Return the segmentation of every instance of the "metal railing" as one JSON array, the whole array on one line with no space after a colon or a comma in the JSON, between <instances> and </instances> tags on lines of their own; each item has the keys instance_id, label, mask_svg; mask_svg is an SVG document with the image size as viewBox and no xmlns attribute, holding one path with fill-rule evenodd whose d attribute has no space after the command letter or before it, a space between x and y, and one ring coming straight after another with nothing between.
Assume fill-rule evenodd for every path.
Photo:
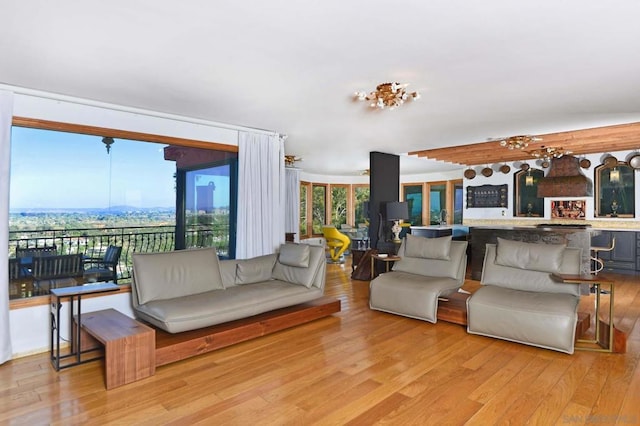
<instances>
[{"instance_id":1,"label":"metal railing","mask_svg":"<svg viewBox=\"0 0 640 426\"><path fill-rule=\"evenodd\" d=\"M56 247L57 254L82 254L87 257L94 258L101 258L109 245L120 246L122 250L117 269L119 283L127 282L131 279L132 261L131 255L135 253L164 252L174 250L175 246L175 226L139 226L104 228L56 229L9 231L9 258L15 257L16 248ZM229 225L193 225L187 227L185 234L186 248L207 247L216 247L219 256L224 257L228 256L229 238Z\"/></svg>"}]
</instances>

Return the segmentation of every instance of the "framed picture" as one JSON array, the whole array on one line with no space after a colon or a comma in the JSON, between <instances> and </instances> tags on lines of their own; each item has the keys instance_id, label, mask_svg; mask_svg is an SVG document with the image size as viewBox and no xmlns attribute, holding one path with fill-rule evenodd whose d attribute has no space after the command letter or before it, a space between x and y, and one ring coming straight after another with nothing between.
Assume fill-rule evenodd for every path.
<instances>
[{"instance_id":1,"label":"framed picture","mask_svg":"<svg viewBox=\"0 0 640 426\"><path fill-rule=\"evenodd\" d=\"M551 218L556 219L585 220L586 200L582 200L551 200Z\"/></svg>"}]
</instances>

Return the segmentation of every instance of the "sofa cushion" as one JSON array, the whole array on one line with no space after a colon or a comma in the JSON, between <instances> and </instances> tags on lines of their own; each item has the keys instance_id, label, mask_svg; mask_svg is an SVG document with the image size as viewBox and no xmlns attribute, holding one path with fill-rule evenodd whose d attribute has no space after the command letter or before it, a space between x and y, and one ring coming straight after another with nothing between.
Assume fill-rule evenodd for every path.
<instances>
[{"instance_id":1,"label":"sofa cushion","mask_svg":"<svg viewBox=\"0 0 640 426\"><path fill-rule=\"evenodd\" d=\"M155 300L161 300L201 293L218 289L224 289L220 272L218 258L215 248L184 250L160 253L134 253L132 257L133 261L133 270L138 302L142 304Z\"/></svg>"},{"instance_id":2,"label":"sofa cushion","mask_svg":"<svg viewBox=\"0 0 640 426\"><path fill-rule=\"evenodd\" d=\"M235 284L239 285L267 281L271 279L273 269L277 256L276 254L270 254L249 259L237 260Z\"/></svg>"},{"instance_id":3,"label":"sofa cushion","mask_svg":"<svg viewBox=\"0 0 640 426\"><path fill-rule=\"evenodd\" d=\"M405 255L406 238L398 249L398 255L401 259L395 262L392 271L406 272L425 276L438 277L447 277L456 279L463 283L466 265L466 255L467 241L451 241L450 256L450 260L432 259L411 257ZM419 239L424 237L415 237Z\"/></svg>"},{"instance_id":4,"label":"sofa cushion","mask_svg":"<svg viewBox=\"0 0 640 426\"><path fill-rule=\"evenodd\" d=\"M448 260L450 259L450 249L452 236L448 236L436 238L417 237L407 233L406 238L405 255L411 257L431 259Z\"/></svg>"},{"instance_id":5,"label":"sofa cushion","mask_svg":"<svg viewBox=\"0 0 640 426\"><path fill-rule=\"evenodd\" d=\"M274 279L304 286L310 288L314 283L317 273L324 273L324 268L318 268L317 265L324 266L326 262L324 258L325 252L323 248L319 247L314 247L303 244L283 244L292 250L309 250L309 263L312 267L297 267L284 264L279 260L274 264L272 275Z\"/></svg>"},{"instance_id":6,"label":"sofa cushion","mask_svg":"<svg viewBox=\"0 0 640 426\"><path fill-rule=\"evenodd\" d=\"M176 333L200 328L245 318L265 312L307 302L322 296L322 289L307 289L302 286L272 280L266 282L232 287L222 291L212 291L199 294L180 297L170 300L156 300L140 306L136 310L136 316L158 327L171 333Z\"/></svg>"},{"instance_id":7,"label":"sofa cushion","mask_svg":"<svg viewBox=\"0 0 640 426\"><path fill-rule=\"evenodd\" d=\"M504 239L497 237L498 242L496 252L495 263L499 265L512 267L522 269L546 272L558 272L561 265L566 244L549 244L529 243Z\"/></svg>"},{"instance_id":8,"label":"sofa cushion","mask_svg":"<svg viewBox=\"0 0 640 426\"><path fill-rule=\"evenodd\" d=\"M430 277L411 273L394 271L389 273L383 273L371 281L369 305L371 309L387 312L428 321L434 324L437 320L438 297L452 293L457 291L461 284L458 280L446 277Z\"/></svg>"},{"instance_id":9,"label":"sofa cushion","mask_svg":"<svg viewBox=\"0 0 640 426\"><path fill-rule=\"evenodd\" d=\"M525 291L486 285L479 289L467 300L468 322L468 332L564 352L571 354L574 350L575 332L579 299L578 295Z\"/></svg>"},{"instance_id":10,"label":"sofa cushion","mask_svg":"<svg viewBox=\"0 0 640 426\"><path fill-rule=\"evenodd\" d=\"M236 264L238 260L232 259L219 260L219 266L223 285L225 289L229 287L235 286L237 265Z\"/></svg>"},{"instance_id":11,"label":"sofa cushion","mask_svg":"<svg viewBox=\"0 0 640 426\"><path fill-rule=\"evenodd\" d=\"M280 247L278 257L278 262L284 265L303 268L307 268L309 266L310 252L310 247L305 244L282 244Z\"/></svg>"},{"instance_id":12,"label":"sofa cushion","mask_svg":"<svg viewBox=\"0 0 640 426\"><path fill-rule=\"evenodd\" d=\"M481 282L484 285L492 285L520 290L553 293L568 293L574 295L580 295L580 284L567 284L558 282L551 278L551 274L547 272L523 269L500 265L495 262L496 254L496 244L487 244L482 273ZM577 248L566 247L564 253L562 263L558 271L559 273L574 274L579 274L581 265L581 249ZM545 247L548 245L542 244L540 245Z\"/></svg>"}]
</instances>

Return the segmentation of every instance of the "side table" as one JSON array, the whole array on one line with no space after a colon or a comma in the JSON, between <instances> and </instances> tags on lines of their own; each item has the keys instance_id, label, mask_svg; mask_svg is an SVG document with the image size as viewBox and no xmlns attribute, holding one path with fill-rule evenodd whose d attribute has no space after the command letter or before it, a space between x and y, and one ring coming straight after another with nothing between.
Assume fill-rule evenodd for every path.
<instances>
[{"instance_id":1,"label":"side table","mask_svg":"<svg viewBox=\"0 0 640 426\"><path fill-rule=\"evenodd\" d=\"M50 289L51 296L50 333L50 359L56 371L65 368L102 358L102 356L97 356L86 359L82 358L83 350L82 352L80 334L82 317L81 306L82 296L107 292L118 291L120 287L117 284L110 283L97 283L78 286ZM69 299L69 334L70 352L61 356L60 345L61 336L60 333L60 313L63 299ZM77 304L77 326L74 328L74 308ZM70 362L65 362L63 366L61 361L72 358ZM87 353L96 351L96 349L89 349Z\"/></svg>"},{"instance_id":2,"label":"side table","mask_svg":"<svg viewBox=\"0 0 640 426\"><path fill-rule=\"evenodd\" d=\"M595 290L595 330L594 339L577 339L575 343L581 343L580 347L576 344L575 349L591 351L608 352L615 352L622 353L626 352L626 335L621 331L615 328L614 323L614 280L601 275L583 275L552 273L552 278L559 282L569 284L592 284ZM609 323L600 320L600 310L602 290L601 285L609 285Z\"/></svg>"},{"instance_id":3,"label":"side table","mask_svg":"<svg viewBox=\"0 0 640 426\"><path fill-rule=\"evenodd\" d=\"M376 277L375 270L375 261L381 261L385 263L385 272L389 272L390 263L402 259L398 256L394 255L380 256L380 254L371 254L371 279L374 279Z\"/></svg>"}]
</instances>

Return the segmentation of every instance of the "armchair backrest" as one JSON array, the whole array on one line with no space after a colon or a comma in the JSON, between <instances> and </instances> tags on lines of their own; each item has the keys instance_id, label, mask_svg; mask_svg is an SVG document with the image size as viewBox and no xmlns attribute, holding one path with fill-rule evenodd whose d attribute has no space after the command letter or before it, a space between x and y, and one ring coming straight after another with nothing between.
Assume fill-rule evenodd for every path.
<instances>
[{"instance_id":1,"label":"armchair backrest","mask_svg":"<svg viewBox=\"0 0 640 426\"><path fill-rule=\"evenodd\" d=\"M110 245L105 252L103 259L104 263L112 265L116 265L119 260L120 255L121 255L122 248L123 247Z\"/></svg>"},{"instance_id":2,"label":"armchair backrest","mask_svg":"<svg viewBox=\"0 0 640 426\"><path fill-rule=\"evenodd\" d=\"M73 255L60 255L40 257L35 257L33 260L33 277L37 280L62 278L82 276L84 271L84 266L82 254L75 254Z\"/></svg>"},{"instance_id":3,"label":"armchair backrest","mask_svg":"<svg viewBox=\"0 0 640 426\"><path fill-rule=\"evenodd\" d=\"M555 266L553 261L547 261L542 263L551 266L532 269L528 269L524 267L508 266L499 263L501 259L497 258L498 244L487 244L482 273L481 284L535 292L564 293L576 295L580 294L579 284L566 284L557 282L550 277L553 272L568 274L580 274L581 266L581 248L566 247L561 250L559 263ZM545 244L536 244L543 250ZM530 243L518 243L522 244L532 244ZM547 247L547 252L551 249Z\"/></svg>"},{"instance_id":4,"label":"armchair backrest","mask_svg":"<svg viewBox=\"0 0 640 426\"><path fill-rule=\"evenodd\" d=\"M436 244L445 242L446 237L438 238L415 237L407 234L400 247L397 254L401 259L394 264L393 271L398 271L407 272L420 275L435 277L443 277L452 278L462 285L465 275L467 263L466 249L467 250L468 241L453 241L448 237L450 243L448 255L448 259L444 258L433 258L412 256L407 254L407 241L410 239L416 239L412 241L422 241L422 244Z\"/></svg>"}]
</instances>

